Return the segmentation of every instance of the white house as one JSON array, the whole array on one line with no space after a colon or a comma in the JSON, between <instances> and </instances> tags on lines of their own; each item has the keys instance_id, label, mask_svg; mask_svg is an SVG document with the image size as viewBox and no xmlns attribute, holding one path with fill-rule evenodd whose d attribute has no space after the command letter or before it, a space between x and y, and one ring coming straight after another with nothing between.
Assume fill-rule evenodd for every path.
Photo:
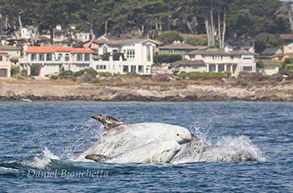
<instances>
[{"instance_id":1,"label":"white house","mask_svg":"<svg viewBox=\"0 0 293 193\"><path fill-rule=\"evenodd\" d=\"M263 64L264 64L263 68L260 68L259 71L260 72L264 74L265 75L272 75L278 73L279 71L280 64L270 60L262 60Z\"/></svg>"},{"instance_id":2,"label":"white house","mask_svg":"<svg viewBox=\"0 0 293 193\"><path fill-rule=\"evenodd\" d=\"M178 72L179 71L184 71L189 72L193 71L206 72L219 72L230 71L232 75L238 75L239 72L242 71L256 72L256 64L254 54L250 52L243 50L232 50L216 48L207 48L200 50L196 50L186 54L185 56L185 60L179 61L173 65L174 70ZM185 62L188 61L194 61L192 62Z\"/></svg>"},{"instance_id":3,"label":"white house","mask_svg":"<svg viewBox=\"0 0 293 193\"><path fill-rule=\"evenodd\" d=\"M125 74L129 72L135 72L139 74L151 74L151 66L153 63L153 57L155 50L156 46L158 43L157 41L149 39L131 39L117 42L111 42L113 41L101 43L97 49L99 54L110 53L109 61L103 61L101 58L94 61L92 65L94 69L95 69L99 72L107 72L114 73ZM124 59L121 57L116 60L112 59L115 52L119 52L124 54Z\"/></svg>"},{"instance_id":4,"label":"white house","mask_svg":"<svg viewBox=\"0 0 293 193\"><path fill-rule=\"evenodd\" d=\"M87 68L89 68L92 61L92 56L93 52L91 49L85 48L60 47L44 47L27 47L23 52L23 57L20 61L21 69L27 69L29 75L45 77L45 75L63 71L64 70L70 70L74 72Z\"/></svg>"}]
</instances>

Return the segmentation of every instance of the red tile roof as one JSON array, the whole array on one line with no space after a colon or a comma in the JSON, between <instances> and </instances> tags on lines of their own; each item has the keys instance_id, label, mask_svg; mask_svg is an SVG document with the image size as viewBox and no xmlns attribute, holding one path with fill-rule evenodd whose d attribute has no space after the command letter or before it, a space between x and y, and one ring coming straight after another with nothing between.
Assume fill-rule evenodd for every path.
<instances>
[{"instance_id":1,"label":"red tile roof","mask_svg":"<svg viewBox=\"0 0 293 193\"><path fill-rule=\"evenodd\" d=\"M26 53L54 53L56 52L54 48L52 47L27 47L27 49L23 52Z\"/></svg>"},{"instance_id":2,"label":"red tile roof","mask_svg":"<svg viewBox=\"0 0 293 193\"><path fill-rule=\"evenodd\" d=\"M80 48L64 47L51 47L39 46L41 47L31 46L33 47L29 47L23 52L26 53L48 53L63 52L80 53L94 53L91 49L87 48Z\"/></svg>"},{"instance_id":3,"label":"red tile roof","mask_svg":"<svg viewBox=\"0 0 293 193\"><path fill-rule=\"evenodd\" d=\"M71 53L94 53L94 51L88 48L73 48L71 51Z\"/></svg>"},{"instance_id":4,"label":"red tile roof","mask_svg":"<svg viewBox=\"0 0 293 193\"><path fill-rule=\"evenodd\" d=\"M0 50L0 54L9 54L7 52L3 51Z\"/></svg>"}]
</instances>

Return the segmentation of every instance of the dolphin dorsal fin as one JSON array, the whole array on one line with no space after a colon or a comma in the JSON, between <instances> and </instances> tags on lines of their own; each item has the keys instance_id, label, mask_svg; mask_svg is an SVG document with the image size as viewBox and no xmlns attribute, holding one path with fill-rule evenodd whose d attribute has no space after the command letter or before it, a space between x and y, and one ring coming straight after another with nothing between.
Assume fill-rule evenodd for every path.
<instances>
[{"instance_id":1,"label":"dolphin dorsal fin","mask_svg":"<svg viewBox=\"0 0 293 193\"><path fill-rule=\"evenodd\" d=\"M106 130L109 130L113 128L121 125L125 123L121 122L118 120L110 116L104 115L95 115L93 116L92 117L92 118L97 120L102 123Z\"/></svg>"},{"instance_id":2,"label":"dolphin dorsal fin","mask_svg":"<svg viewBox=\"0 0 293 193\"><path fill-rule=\"evenodd\" d=\"M108 160L112 158L111 157L99 154L91 154L84 157L87 159L92 160L96 162L103 162Z\"/></svg>"}]
</instances>

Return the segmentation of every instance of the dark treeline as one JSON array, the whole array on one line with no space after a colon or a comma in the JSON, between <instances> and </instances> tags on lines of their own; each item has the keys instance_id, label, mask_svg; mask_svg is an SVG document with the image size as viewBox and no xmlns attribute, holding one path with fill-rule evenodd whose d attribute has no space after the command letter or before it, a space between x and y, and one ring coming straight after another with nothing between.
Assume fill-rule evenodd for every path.
<instances>
[{"instance_id":1,"label":"dark treeline","mask_svg":"<svg viewBox=\"0 0 293 193\"><path fill-rule=\"evenodd\" d=\"M29 25L33 26L34 32L32 39L33 44L37 41L40 29L50 29L52 36L54 27L58 24L69 30L87 31L91 33L92 39L107 32L107 33L117 37L134 35L142 37L156 38L161 31L172 30L183 33L196 34L206 34L208 41L208 45L213 46L217 43L219 47L223 47L225 39L235 37L245 39L249 37L253 37L259 33L264 32L276 34L281 33L291 33L291 8L289 3L282 3L277 0L175 0L171 1L167 0L145 0L143 1L131 0L56 0L52 1L46 0L0 0L1 18L1 34L8 33L13 33L17 39L20 34L18 34L19 30L25 26Z\"/></svg>"}]
</instances>

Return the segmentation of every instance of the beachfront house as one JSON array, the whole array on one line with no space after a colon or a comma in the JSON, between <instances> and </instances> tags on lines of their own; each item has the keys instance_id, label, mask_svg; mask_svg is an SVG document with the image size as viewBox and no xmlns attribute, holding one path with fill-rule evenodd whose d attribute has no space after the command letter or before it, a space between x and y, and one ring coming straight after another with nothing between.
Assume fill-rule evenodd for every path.
<instances>
[{"instance_id":1,"label":"beachfront house","mask_svg":"<svg viewBox=\"0 0 293 193\"><path fill-rule=\"evenodd\" d=\"M10 71L11 69L11 64L9 60L10 60L9 56L7 52L3 51L0 50L0 78L6 77L10 77L11 75Z\"/></svg>"},{"instance_id":2,"label":"beachfront house","mask_svg":"<svg viewBox=\"0 0 293 193\"><path fill-rule=\"evenodd\" d=\"M271 60L261 60L263 63L263 67L258 69L259 71L260 72L264 74L265 75L272 75L278 73L279 71L280 64Z\"/></svg>"},{"instance_id":3,"label":"beachfront house","mask_svg":"<svg viewBox=\"0 0 293 193\"><path fill-rule=\"evenodd\" d=\"M284 40L285 44L283 47L283 53L286 54L293 54L293 34L280 34L280 38Z\"/></svg>"},{"instance_id":4,"label":"beachfront house","mask_svg":"<svg viewBox=\"0 0 293 193\"><path fill-rule=\"evenodd\" d=\"M9 55L9 59L12 64L18 64L18 61L21 55L21 49L17 47L9 45L0 45L0 50L5 52Z\"/></svg>"},{"instance_id":5,"label":"beachfront house","mask_svg":"<svg viewBox=\"0 0 293 193\"><path fill-rule=\"evenodd\" d=\"M142 75L145 74L151 74L151 67L153 63L153 57L156 47L160 43L156 41L149 39L140 39L118 40L108 40L102 39L100 40L94 41L96 55L92 64L92 67L98 71L96 72L109 72L113 74L126 74L129 72L134 72ZM109 57L106 59L101 56L109 53ZM115 53L120 53L122 56L115 58ZM86 43L85 46L89 46Z\"/></svg>"},{"instance_id":6,"label":"beachfront house","mask_svg":"<svg viewBox=\"0 0 293 193\"><path fill-rule=\"evenodd\" d=\"M185 59L172 64L171 69L172 67L174 72L183 72L181 71L190 72L194 71L203 72L219 72L230 71L232 75L237 76L240 71L256 72L256 64L254 54L245 50L234 50L215 48L205 48L207 49L197 50L190 52L185 55Z\"/></svg>"},{"instance_id":7,"label":"beachfront house","mask_svg":"<svg viewBox=\"0 0 293 193\"><path fill-rule=\"evenodd\" d=\"M61 47L49 47L41 46L39 47L28 47L24 49L23 53L23 57L20 61L21 70L27 69L29 75L35 76L44 77L49 74L57 73L66 70L70 70L74 72L87 68L89 68L92 61L92 57L93 51L88 48L83 48Z\"/></svg>"}]
</instances>

